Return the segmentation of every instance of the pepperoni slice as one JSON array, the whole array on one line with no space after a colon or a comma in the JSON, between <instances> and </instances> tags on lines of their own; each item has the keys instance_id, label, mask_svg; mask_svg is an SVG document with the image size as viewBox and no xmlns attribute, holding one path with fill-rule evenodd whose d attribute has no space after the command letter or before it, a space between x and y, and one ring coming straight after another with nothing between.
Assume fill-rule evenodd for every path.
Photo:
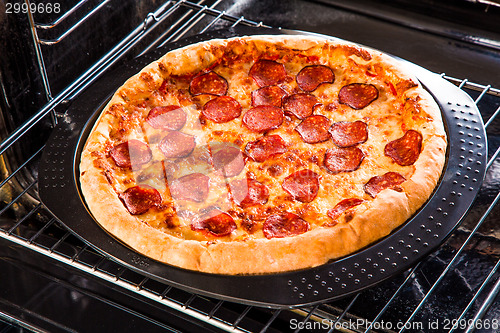
<instances>
[{"instance_id":1,"label":"pepperoni slice","mask_svg":"<svg viewBox=\"0 0 500 333\"><path fill-rule=\"evenodd\" d=\"M317 89L321 84L326 83L333 83L335 79L334 73L332 69L326 66L322 65L311 65L303 68L296 76L296 81L300 89L307 92L311 92Z\"/></svg>"},{"instance_id":2,"label":"pepperoni slice","mask_svg":"<svg viewBox=\"0 0 500 333\"><path fill-rule=\"evenodd\" d=\"M396 172L388 172L383 175L372 177L364 186L364 191L374 199L378 193L383 190L388 188L392 188L402 183L406 180L402 175Z\"/></svg>"},{"instance_id":3,"label":"pepperoni slice","mask_svg":"<svg viewBox=\"0 0 500 333\"><path fill-rule=\"evenodd\" d=\"M165 129L173 131L175 130L179 130L183 127L186 122L187 116L181 107L176 105L171 105L167 106L163 106L155 107L151 109L146 118L147 123L156 129Z\"/></svg>"},{"instance_id":4,"label":"pepperoni slice","mask_svg":"<svg viewBox=\"0 0 500 333\"><path fill-rule=\"evenodd\" d=\"M240 116L242 109L240 103L233 98L228 96L220 96L211 100L204 105L202 112L204 116L214 122L219 123L223 123L228 122Z\"/></svg>"},{"instance_id":5,"label":"pepperoni slice","mask_svg":"<svg viewBox=\"0 0 500 333\"><path fill-rule=\"evenodd\" d=\"M384 154L389 157L393 159L393 161L402 166L408 166L414 164L418 158L421 151L422 143L422 135L418 132L414 130L409 130L400 138L390 142L385 146L384 150Z\"/></svg>"},{"instance_id":6,"label":"pepperoni slice","mask_svg":"<svg viewBox=\"0 0 500 333\"><path fill-rule=\"evenodd\" d=\"M195 231L206 231L212 235L218 237L226 236L230 234L235 230L236 230L237 226L232 217L228 214L219 210L215 209L204 215L197 221L191 224L191 229Z\"/></svg>"},{"instance_id":7,"label":"pepperoni slice","mask_svg":"<svg viewBox=\"0 0 500 333\"><path fill-rule=\"evenodd\" d=\"M132 168L132 166L138 166L149 162L152 158L152 154L151 150L148 145L138 140L133 139L126 142L124 142L113 147L110 151L110 156L118 167L125 168Z\"/></svg>"},{"instance_id":8,"label":"pepperoni slice","mask_svg":"<svg viewBox=\"0 0 500 333\"><path fill-rule=\"evenodd\" d=\"M127 209L132 215L138 215L142 214L146 212L151 208L157 206L161 203L162 199L160 193L155 189L145 185L140 186L136 186L129 188L119 195L119 198Z\"/></svg>"},{"instance_id":9,"label":"pepperoni slice","mask_svg":"<svg viewBox=\"0 0 500 333\"><path fill-rule=\"evenodd\" d=\"M343 213L347 210L351 208L361 204L364 200L357 198L349 198L343 200L336 204L336 206L328 211L327 214L331 219L335 220Z\"/></svg>"},{"instance_id":10,"label":"pepperoni slice","mask_svg":"<svg viewBox=\"0 0 500 333\"><path fill-rule=\"evenodd\" d=\"M314 95L307 93L301 93L288 96L283 99L283 107L286 112L291 114L301 120L309 116L313 113L314 106L318 104L318 100Z\"/></svg>"},{"instance_id":11,"label":"pepperoni slice","mask_svg":"<svg viewBox=\"0 0 500 333\"><path fill-rule=\"evenodd\" d=\"M295 129L300 135L304 142L312 144L326 141L330 138L330 134L328 130L330 126L330 121L327 117L320 115L315 115L305 118Z\"/></svg>"},{"instance_id":12,"label":"pepperoni slice","mask_svg":"<svg viewBox=\"0 0 500 333\"><path fill-rule=\"evenodd\" d=\"M379 97L379 92L375 86L371 84L357 83L353 83L345 86L340 89L339 94L339 101L341 104L345 104L356 110L363 109Z\"/></svg>"},{"instance_id":13,"label":"pepperoni slice","mask_svg":"<svg viewBox=\"0 0 500 333\"><path fill-rule=\"evenodd\" d=\"M271 135L269 136L264 136L254 141L247 144L245 148L245 154L257 162L263 162L269 158L273 156L281 154L286 152L287 150L285 141L278 135Z\"/></svg>"},{"instance_id":14,"label":"pepperoni slice","mask_svg":"<svg viewBox=\"0 0 500 333\"><path fill-rule=\"evenodd\" d=\"M349 172L357 170L364 158L363 152L357 147L337 148L336 147L327 150L325 154L324 163L325 167L330 171L335 174L343 172Z\"/></svg>"},{"instance_id":15,"label":"pepperoni slice","mask_svg":"<svg viewBox=\"0 0 500 333\"><path fill-rule=\"evenodd\" d=\"M169 186L172 197L177 200L187 200L197 202L201 202L205 200L208 196L209 186L209 177L203 174L199 173L193 173L181 177L171 182Z\"/></svg>"},{"instance_id":16,"label":"pepperoni slice","mask_svg":"<svg viewBox=\"0 0 500 333\"><path fill-rule=\"evenodd\" d=\"M267 239L276 238L282 238L286 237L295 236L307 232L310 228L309 223L304 220L297 215L289 212L282 214L277 214L269 216L266 220L263 225L263 231L264 235Z\"/></svg>"},{"instance_id":17,"label":"pepperoni slice","mask_svg":"<svg viewBox=\"0 0 500 333\"><path fill-rule=\"evenodd\" d=\"M255 180L247 178L248 179L241 179L233 181L229 184L233 201L240 207L244 208L257 205L261 205L265 204L268 200L269 196L269 191L267 187L263 184Z\"/></svg>"},{"instance_id":18,"label":"pepperoni slice","mask_svg":"<svg viewBox=\"0 0 500 333\"><path fill-rule=\"evenodd\" d=\"M278 107L282 107L282 98L286 96L287 94L285 90L278 86L272 85L274 86L266 86L258 89L252 92L251 97L252 102L252 106L267 105Z\"/></svg>"},{"instance_id":19,"label":"pepperoni slice","mask_svg":"<svg viewBox=\"0 0 500 333\"><path fill-rule=\"evenodd\" d=\"M223 174L227 177L232 177L237 175L241 173L244 168L245 164L242 152L238 148L231 146L225 146L218 150L213 154L212 159L213 165L216 170L221 170Z\"/></svg>"},{"instance_id":20,"label":"pepperoni slice","mask_svg":"<svg viewBox=\"0 0 500 333\"><path fill-rule=\"evenodd\" d=\"M195 77L191 80L189 89L191 94L195 96L203 94L207 94L211 95L222 96L226 94L228 89L228 84L227 80L218 74L212 71L199 75Z\"/></svg>"},{"instance_id":21,"label":"pepperoni slice","mask_svg":"<svg viewBox=\"0 0 500 333\"><path fill-rule=\"evenodd\" d=\"M258 106L248 110L244 115L242 121L245 126L252 131L257 132L262 132L279 127L282 123L284 118L284 114L282 109L277 107L271 106Z\"/></svg>"},{"instance_id":22,"label":"pepperoni slice","mask_svg":"<svg viewBox=\"0 0 500 333\"><path fill-rule=\"evenodd\" d=\"M196 145L194 136L185 134L177 131L173 131L166 135L160 142L158 146L162 152L167 158L171 158L186 157L190 155L194 149Z\"/></svg>"},{"instance_id":23,"label":"pepperoni slice","mask_svg":"<svg viewBox=\"0 0 500 333\"><path fill-rule=\"evenodd\" d=\"M249 72L249 76L253 78L259 87L274 85L281 83L285 80L286 76L286 71L284 65L275 61L270 60L261 59L254 63Z\"/></svg>"},{"instance_id":24,"label":"pepperoni slice","mask_svg":"<svg viewBox=\"0 0 500 333\"><path fill-rule=\"evenodd\" d=\"M368 135L367 124L361 121L351 122L343 121L335 123L331 126L329 131L332 137L333 142L339 147L345 148L346 147L354 146L358 144L366 142Z\"/></svg>"},{"instance_id":25,"label":"pepperoni slice","mask_svg":"<svg viewBox=\"0 0 500 333\"><path fill-rule=\"evenodd\" d=\"M311 170L303 169L292 174L285 178L282 184L282 188L288 193L296 200L307 203L313 201L317 194L319 190L319 175Z\"/></svg>"}]
</instances>

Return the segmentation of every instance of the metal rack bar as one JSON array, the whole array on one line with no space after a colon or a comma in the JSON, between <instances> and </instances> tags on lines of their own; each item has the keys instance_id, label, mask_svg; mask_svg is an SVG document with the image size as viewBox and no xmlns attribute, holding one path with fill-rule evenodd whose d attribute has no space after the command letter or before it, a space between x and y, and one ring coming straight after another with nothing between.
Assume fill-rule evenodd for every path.
<instances>
[{"instance_id":1,"label":"metal rack bar","mask_svg":"<svg viewBox=\"0 0 500 333\"><path fill-rule=\"evenodd\" d=\"M124 274L126 270L124 269L122 270L115 275L115 281L119 281L120 280L122 275ZM167 286L166 292L171 289L171 286L169 286L168 288Z\"/></svg>"},{"instance_id":2,"label":"metal rack bar","mask_svg":"<svg viewBox=\"0 0 500 333\"><path fill-rule=\"evenodd\" d=\"M415 272L420 268L421 262L419 262L416 266L412 268L405 279L399 286L388 301L386 302L384 306L379 312L376 316L371 322L365 330L364 333L368 333L372 328L373 327L373 323L378 322L382 316L387 310L392 303L396 298L397 295L401 292L408 282L412 280L414 277Z\"/></svg>"},{"instance_id":3,"label":"metal rack bar","mask_svg":"<svg viewBox=\"0 0 500 333\"><path fill-rule=\"evenodd\" d=\"M304 318L302 322L302 324L305 324L310 318L314 312L316 312L319 306L320 305L317 305L315 306L309 310L307 314ZM306 326L302 325L298 325L297 329L293 332L296 333L297 333L301 331L303 326L304 327Z\"/></svg>"},{"instance_id":4,"label":"metal rack bar","mask_svg":"<svg viewBox=\"0 0 500 333\"><path fill-rule=\"evenodd\" d=\"M491 123L500 113L500 105L495 112L488 120L485 124L485 128L487 128Z\"/></svg>"},{"instance_id":5,"label":"metal rack bar","mask_svg":"<svg viewBox=\"0 0 500 333\"><path fill-rule=\"evenodd\" d=\"M243 318L247 315L250 310L251 310L252 306L247 306L240 314L238 318L233 322L232 327L237 328L239 323L240 323Z\"/></svg>"},{"instance_id":6,"label":"metal rack bar","mask_svg":"<svg viewBox=\"0 0 500 333\"><path fill-rule=\"evenodd\" d=\"M45 145L44 145L30 157L24 162L15 170L10 173L0 184L0 188L1 188L10 180L16 175L18 174L18 172L24 168L37 157L42 152L45 147ZM0 214L1 216L1 212Z\"/></svg>"},{"instance_id":7,"label":"metal rack bar","mask_svg":"<svg viewBox=\"0 0 500 333\"><path fill-rule=\"evenodd\" d=\"M234 16L226 14L222 15L223 20L224 19L235 23L236 24L242 24L250 26L258 26L267 28L271 28L271 26L265 25L261 22L258 22L246 19L243 16L239 17ZM203 8L201 5L187 1L185 3L186 7L187 6L194 9L200 10ZM207 13L213 16L218 16L221 12L217 10L213 9L207 9Z\"/></svg>"},{"instance_id":8,"label":"metal rack bar","mask_svg":"<svg viewBox=\"0 0 500 333\"><path fill-rule=\"evenodd\" d=\"M485 301L483 303L478 311L474 317L466 332L467 333L473 332L478 326L477 324L484 316L500 291L500 278L495 284L495 285Z\"/></svg>"},{"instance_id":9,"label":"metal rack bar","mask_svg":"<svg viewBox=\"0 0 500 333\"><path fill-rule=\"evenodd\" d=\"M50 252L55 252L55 249L61 244L68 238L70 234L68 232L58 239L58 240L54 245L49 248Z\"/></svg>"},{"instance_id":10,"label":"metal rack bar","mask_svg":"<svg viewBox=\"0 0 500 333\"><path fill-rule=\"evenodd\" d=\"M84 4L89 0L81 0L74 6L68 10L64 12L64 14L59 17L51 22L49 23L36 23L35 26L36 28L45 30L50 29L55 27L65 20L67 18L70 16Z\"/></svg>"},{"instance_id":11,"label":"metal rack bar","mask_svg":"<svg viewBox=\"0 0 500 333\"><path fill-rule=\"evenodd\" d=\"M189 308L191 303L193 302L196 297L197 299L197 295L196 294L192 294L188 300L183 304L183 307L187 309L188 308Z\"/></svg>"},{"instance_id":12,"label":"metal rack bar","mask_svg":"<svg viewBox=\"0 0 500 333\"><path fill-rule=\"evenodd\" d=\"M208 317L210 318L213 318L218 309L223 305L224 302L225 301L221 300L216 304L216 306L212 308L212 310L208 313Z\"/></svg>"},{"instance_id":13,"label":"metal rack bar","mask_svg":"<svg viewBox=\"0 0 500 333\"><path fill-rule=\"evenodd\" d=\"M39 39L39 43L43 45L52 45L56 44L60 42L69 35L86 21L108 3L111 0L104 0L96 7L91 11L84 16L84 17L74 24L67 30L63 33L57 37L53 39Z\"/></svg>"},{"instance_id":14,"label":"metal rack bar","mask_svg":"<svg viewBox=\"0 0 500 333\"><path fill-rule=\"evenodd\" d=\"M266 323L265 325L260 332L262 333L265 332L276 319L278 317L282 310L279 309L274 311L272 316L271 317Z\"/></svg>"},{"instance_id":15,"label":"metal rack bar","mask_svg":"<svg viewBox=\"0 0 500 333\"><path fill-rule=\"evenodd\" d=\"M311 308L299 308L291 310L297 314L316 322L322 322L326 320L330 328L327 333L333 333L337 328L342 326L341 324L339 327L338 323L343 323L344 317L348 314L350 310L354 305L360 296L362 292L357 292L351 299L349 303L346 307L342 309L341 315L335 315L329 312L331 309L322 310L320 307L324 306L321 304L315 307L313 311ZM303 327L306 327L305 323L308 322L303 320ZM298 324L298 329L302 326Z\"/></svg>"},{"instance_id":16,"label":"metal rack bar","mask_svg":"<svg viewBox=\"0 0 500 333\"><path fill-rule=\"evenodd\" d=\"M478 104L487 92L491 89L491 85L486 85L488 86L485 86L481 92L481 93L476 99L474 102L476 103L474 104Z\"/></svg>"},{"instance_id":17,"label":"metal rack bar","mask_svg":"<svg viewBox=\"0 0 500 333\"><path fill-rule=\"evenodd\" d=\"M149 279L150 278L146 277L137 285L137 289L139 290L142 289L144 285ZM103 256L102 261L104 261L104 257Z\"/></svg>"},{"instance_id":18,"label":"metal rack bar","mask_svg":"<svg viewBox=\"0 0 500 333\"><path fill-rule=\"evenodd\" d=\"M2 215L10 208L25 194L32 188L34 187L37 182L35 181L29 185L19 194L12 200L1 210L0 211L0 215Z\"/></svg>"},{"instance_id":19,"label":"metal rack bar","mask_svg":"<svg viewBox=\"0 0 500 333\"><path fill-rule=\"evenodd\" d=\"M440 284L453 265L457 262L468 243L469 243L485 220L489 215L500 199L500 191L493 201L488 207L467 238L462 245L457 251L438 278L431 287L409 317L399 332L404 332L406 327L411 327L410 323L412 322L418 312L422 309L424 304L426 303L430 296ZM472 83L467 80L450 79L451 82L459 83L459 87L462 89L469 87L474 90L480 91L480 95L476 98L475 103L479 103L486 94L491 94L496 96L496 90L489 85L486 86ZM485 170L489 170L493 163L497 158L500 153L500 148L498 148L488 162ZM500 108L498 108L492 117L488 121L485 126L486 129L500 112L499 113ZM476 323L478 318L474 318L474 323ZM442 76L448 79L444 74ZM464 310L461 316L465 314Z\"/></svg>"},{"instance_id":20,"label":"metal rack bar","mask_svg":"<svg viewBox=\"0 0 500 333\"><path fill-rule=\"evenodd\" d=\"M217 22L226 14L225 11L223 11L218 15L206 26L200 31L200 33L204 33L210 28Z\"/></svg>"},{"instance_id":21,"label":"metal rack bar","mask_svg":"<svg viewBox=\"0 0 500 333\"><path fill-rule=\"evenodd\" d=\"M457 322L461 322L465 317L469 310L470 310L477 300L480 294L484 291L486 286L491 280L497 271L500 266L500 261L499 259L494 267L483 282L480 287L461 314L457 319ZM495 295L498 294L498 289L495 293L495 287L490 293L490 294L487 299L491 299L490 298L491 295ZM449 333L453 333L456 329L458 327L452 327L452 328L449 332ZM497 280L497 284L498 286L500 280ZM478 311L479 314L483 311Z\"/></svg>"},{"instance_id":22,"label":"metal rack bar","mask_svg":"<svg viewBox=\"0 0 500 333\"><path fill-rule=\"evenodd\" d=\"M38 121L50 112L58 105L65 100L73 98L93 82L105 71L123 57L124 54L132 48L146 35L179 8L182 6L199 10L204 8L202 5L182 0L175 3L171 8L167 10L172 1L169 1L152 13L148 14L143 23L136 28L99 60L72 83L56 96L50 99L48 103L24 123L15 130L5 139L0 144L0 155L10 148L13 143L36 124ZM243 18L224 14L214 8L206 8L206 13L216 17L218 16L234 23L233 25L240 24L255 26L270 27L259 23ZM39 64L42 71L46 70L42 60ZM151 25L151 21L156 22Z\"/></svg>"},{"instance_id":23,"label":"metal rack bar","mask_svg":"<svg viewBox=\"0 0 500 333\"><path fill-rule=\"evenodd\" d=\"M270 28L270 26L264 25L260 21L259 23L246 19L243 17L237 17L227 14L223 11L217 11L214 7L221 2L218 1L210 7L196 3L184 0L179 0L172 8L181 5L194 10L200 15L200 18L188 26L189 21L176 30L172 34L171 32L177 25L185 19L185 16L179 20L175 24L170 27L155 41L146 47L140 54L141 55L157 47L160 47L171 41L175 41L179 39L195 24L201 19L201 15L208 15L216 17L200 32L204 32L218 20L222 19L233 23L232 28L238 24L243 24L249 26ZM179 31L183 31L183 33L177 37L173 38ZM158 45L158 41L162 40L162 43ZM170 34L170 37L165 37ZM193 20L195 16L190 19Z\"/></svg>"},{"instance_id":24,"label":"metal rack bar","mask_svg":"<svg viewBox=\"0 0 500 333\"><path fill-rule=\"evenodd\" d=\"M500 153L500 146L495 152L488 162L487 165L487 169L488 169L492 166L493 162L497 159Z\"/></svg>"},{"instance_id":25,"label":"metal rack bar","mask_svg":"<svg viewBox=\"0 0 500 333\"><path fill-rule=\"evenodd\" d=\"M42 207L42 204L40 203L37 205L30 211L20 219L7 231L7 235L13 235L14 231L27 219L30 217L37 211ZM25 241L25 239L22 240Z\"/></svg>"},{"instance_id":26,"label":"metal rack bar","mask_svg":"<svg viewBox=\"0 0 500 333\"><path fill-rule=\"evenodd\" d=\"M211 7L205 6L182 25L175 32L159 45L159 47L161 47L170 42L179 40L181 38L206 15L205 12L207 9L212 8L219 4L221 0L217 0Z\"/></svg>"},{"instance_id":27,"label":"metal rack bar","mask_svg":"<svg viewBox=\"0 0 500 333\"><path fill-rule=\"evenodd\" d=\"M140 53L139 52L138 56L141 56L151 50L154 49L156 44L176 26L180 21L184 20L187 16L187 14L184 14L183 16L167 29L165 31L161 36L157 38L148 46ZM169 16L181 7L181 6L184 2L184 0L183 0L176 2L168 11L161 15ZM153 14L149 13L146 19L147 20L152 20L156 22L160 21L161 17L157 17Z\"/></svg>"},{"instance_id":28,"label":"metal rack bar","mask_svg":"<svg viewBox=\"0 0 500 333\"><path fill-rule=\"evenodd\" d=\"M469 89L477 91L483 91L487 86L478 83L470 82L466 79L460 79L449 76L443 73L441 76L447 80L459 86L459 88L464 89ZM500 96L500 89L498 88L491 88L491 86L488 90L488 93L495 96Z\"/></svg>"},{"instance_id":29,"label":"metal rack bar","mask_svg":"<svg viewBox=\"0 0 500 333\"><path fill-rule=\"evenodd\" d=\"M85 245L74 257L70 259L63 257L58 254L52 253L49 249L49 256L54 257L61 257L60 261L72 261L74 262L73 266L77 266L78 268L82 265L89 268L91 271L95 271L95 265L89 265L82 263L77 260L80 255L84 252L90 250ZM155 295L155 299L160 299L160 301L165 298L166 292L162 295L152 293L142 288L137 288L137 285L132 284L126 281L120 279L113 275L113 280L115 281L120 285L124 284L128 286L128 288L132 289L140 294L144 293L148 293L149 297L154 298L150 295ZM216 310L222 305L222 300L216 309L206 314L207 321L211 323L215 321L219 322L220 320L214 316ZM351 302L347 308L345 309L343 313L337 320L342 320L343 318L348 312L353 305L357 298L358 294ZM498 197L490 206L490 208L494 207L498 201ZM318 315L316 310L312 311L309 311L309 314ZM29 244L22 244L29 247L31 246L38 247L36 244ZM406 279L412 279L412 273L410 273ZM485 214L482 220L489 215L489 211L485 213ZM448 270L449 270L453 263L449 263ZM275 317L279 315L276 311L273 316ZM476 233L476 229L472 231L472 235ZM172 289L169 286L166 291L167 292ZM177 302L167 299L169 301L177 304ZM228 324L223 321L221 322L228 326ZM403 287L404 282L398 289ZM465 246L468 242L467 240L463 246ZM103 274L107 274L106 272L100 272ZM398 295L398 290L394 293ZM182 303L180 306L178 303L178 306L182 307ZM191 310L198 312L192 308ZM239 324L240 320L235 324ZM458 253L456 257L460 256ZM414 268L415 271L418 267ZM229 326L233 327L230 323ZM19 242L23 242L20 239ZM437 285L439 281L435 283ZM490 159L490 163L492 162ZM103 262L101 258L101 262Z\"/></svg>"},{"instance_id":30,"label":"metal rack bar","mask_svg":"<svg viewBox=\"0 0 500 333\"><path fill-rule=\"evenodd\" d=\"M53 217L41 228L31 237L28 241L29 244L33 244L36 239L48 228L52 225L53 225L57 218Z\"/></svg>"},{"instance_id":31,"label":"metal rack bar","mask_svg":"<svg viewBox=\"0 0 500 333\"><path fill-rule=\"evenodd\" d=\"M167 287L160 296L160 299L162 299L166 298L166 296L170 290L172 290L173 287L171 286L167 286Z\"/></svg>"},{"instance_id":32,"label":"metal rack bar","mask_svg":"<svg viewBox=\"0 0 500 333\"><path fill-rule=\"evenodd\" d=\"M236 26L245 20L244 16L242 16L236 21L235 21L231 27L235 27Z\"/></svg>"},{"instance_id":33,"label":"metal rack bar","mask_svg":"<svg viewBox=\"0 0 500 333\"><path fill-rule=\"evenodd\" d=\"M425 302L429 299L430 295L434 292L437 287L444 278L446 274L450 271L451 267L457 262L461 254L464 250L486 218L491 212L500 199L500 191L496 196L494 200L487 209L462 245L457 251L451 260L435 282L434 283L414 310L405 323L399 333L406 331L405 327L411 327L411 323L415 317L417 313L421 310Z\"/></svg>"},{"instance_id":34,"label":"metal rack bar","mask_svg":"<svg viewBox=\"0 0 500 333\"><path fill-rule=\"evenodd\" d=\"M208 8L207 6L203 6L201 11L194 11L186 12L183 16L167 29L166 29L164 33L160 35L157 39L144 49L139 55L139 56L144 54L150 51L155 48L163 46L167 42L177 33L183 29L185 29L185 27L190 21L194 19L198 16L203 14L203 8ZM179 24L188 18L190 13L192 13L195 12L196 14L190 18L187 22L172 33L172 30L176 28L178 24ZM175 4L172 8L177 8L181 7L181 5L185 4L185 0L181 0ZM157 43L165 39L166 40L159 45ZM220 2L218 0L217 4ZM166 36L170 36L167 38ZM205 1L200 1L203 2Z\"/></svg>"},{"instance_id":35,"label":"metal rack bar","mask_svg":"<svg viewBox=\"0 0 500 333\"><path fill-rule=\"evenodd\" d=\"M75 263L77 262L80 255L86 250L87 250L88 246L88 245L85 244L74 256L70 258L70 261Z\"/></svg>"},{"instance_id":36,"label":"metal rack bar","mask_svg":"<svg viewBox=\"0 0 500 333\"><path fill-rule=\"evenodd\" d=\"M97 271L98 270L100 265L104 263L106 260L106 258L105 257L101 257L99 260L92 268L93 271ZM142 282L141 280L141 284L137 287L139 288L141 287L143 283L145 283L148 279L146 276Z\"/></svg>"},{"instance_id":37,"label":"metal rack bar","mask_svg":"<svg viewBox=\"0 0 500 333\"><path fill-rule=\"evenodd\" d=\"M28 11L27 11L30 28L31 36L34 42L35 54L40 72L44 89L46 99L49 101L52 99L52 94L48 77L41 48L41 43L35 25L33 14L31 11L30 0L25 0L25 4L27 5ZM57 125L57 119L52 111L51 116L51 120L53 125Z\"/></svg>"},{"instance_id":38,"label":"metal rack bar","mask_svg":"<svg viewBox=\"0 0 500 333\"><path fill-rule=\"evenodd\" d=\"M73 97L84 89L93 82L110 67L123 57L125 53L135 46L139 42L141 38L148 34L157 24L167 18L167 15L162 16L170 3L169 1L147 17L159 17L157 23L149 26L150 20L147 19L124 38L79 77L52 99L43 107L14 131L5 139L0 144L0 155L12 146L12 144L22 136L46 115L62 102L68 98ZM45 68L44 64L40 62L41 69Z\"/></svg>"},{"instance_id":39,"label":"metal rack bar","mask_svg":"<svg viewBox=\"0 0 500 333\"><path fill-rule=\"evenodd\" d=\"M69 259L54 253L35 244L30 244L19 238L10 236L4 232L0 232L0 238L6 239L24 247L27 247L36 252L52 258L60 262L71 266L81 271L116 285L124 289L142 296L146 298L160 303L165 306L184 313L196 319L228 332L246 332L246 331L225 322L209 318L209 316L198 311L188 308L184 308L183 305L171 299L161 297L151 292L141 289L137 289L136 286L119 279L115 276L99 270L94 270L93 267L76 260L76 259L88 246L84 246L75 256L75 259L71 258Z\"/></svg>"},{"instance_id":40,"label":"metal rack bar","mask_svg":"<svg viewBox=\"0 0 500 333\"><path fill-rule=\"evenodd\" d=\"M337 317L328 333L333 332L333 331L335 328L335 324L339 322L341 322L348 312L352 307L360 295L362 293L357 293L359 294L356 294L348 305L343 311L340 316Z\"/></svg>"}]
</instances>

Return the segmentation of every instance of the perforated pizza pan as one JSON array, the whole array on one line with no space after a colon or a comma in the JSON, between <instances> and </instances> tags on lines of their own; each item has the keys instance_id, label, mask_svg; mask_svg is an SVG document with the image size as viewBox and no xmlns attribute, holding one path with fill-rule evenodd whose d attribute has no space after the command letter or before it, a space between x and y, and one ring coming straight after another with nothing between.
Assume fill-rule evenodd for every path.
<instances>
[{"instance_id":1,"label":"perforated pizza pan","mask_svg":"<svg viewBox=\"0 0 500 333\"><path fill-rule=\"evenodd\" d=\"M296 31L266 29L234 28L229 30L205 33L170 44L125 64L118 69L102 77L73 101L66 115L53 132L42 157L39 173L40 197L49 210L72 232L101 253L133 270L138 271L154 279L171 284L188 291L221 299L253 305L282 308L315 304L343 297L369 287L411 267L441 244L456 227L474 200L484 177L487 156L486 135L480 114L472 99L464 92L439 76L417 66L405 62L435 99L441 108L449 141L445 169L437 188L426 204L407 222L388 236L372 245L351 255L314 268L277 274L235 276L203 273L183 269L158 262L136 252L103 230L94 219L86 207L79 188L79 157L91 128L112 94L124 81L167 52L197 42L212 39L258 34L304 34Z\"/></svg>"}]
</instances>

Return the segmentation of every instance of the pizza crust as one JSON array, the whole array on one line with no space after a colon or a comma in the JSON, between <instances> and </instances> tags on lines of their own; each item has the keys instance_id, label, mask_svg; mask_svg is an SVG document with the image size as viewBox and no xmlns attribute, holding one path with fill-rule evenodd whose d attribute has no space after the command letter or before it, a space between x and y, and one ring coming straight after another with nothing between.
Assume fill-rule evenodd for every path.
<instances>
[{"instance_id":1,"label":"pizza crust","mask_svg":"<svg viewBox=\"0 0 500 333\"><path fill-rule=\"evenodd\" d=\"M284 45L291 49L307 50L315 48L343 45L352 49L352 57L359 63L372 61L383 65L387 72L404 80L418 81L403 71L395 60L377 52L360 49L357 45L338 41L328 43L322 38L298 36L254 36L225 40L214 40L196 44L172 51L149 65L119 88L97 121L88 139L81 157L80 172L80 184L83 196L91 213L99 224L111 234L135 250L153 259L182 268L204 272L226 274L252 274L273 273L313 267L357 251L386 236L410 217L421 207L432 193L438 181L444 165L447 141L439 109L430 95L420 85L405 92L407 98L418 98L420 107L432 120L422 134L424 138L423 148L417 161L413 166L414 173L401 185L401 189L384 189L372 200L366 200L356 208L356 213L350 221L339 223L333 227L316 227L298 236L268 239L264 237L233 241L203 241L179 238L150 226L128 212L118 197L102 166L96 162L96 151L100 152L110 139L110 128L115 122L111 108L121 105L126 106L129 100L159 89L165 77L196 72L213 64L221 48L239 43L243 48L249 39L265 52L266 45ZM367 54L373 59L367 61Z\"/></svg>"}]
</instances>

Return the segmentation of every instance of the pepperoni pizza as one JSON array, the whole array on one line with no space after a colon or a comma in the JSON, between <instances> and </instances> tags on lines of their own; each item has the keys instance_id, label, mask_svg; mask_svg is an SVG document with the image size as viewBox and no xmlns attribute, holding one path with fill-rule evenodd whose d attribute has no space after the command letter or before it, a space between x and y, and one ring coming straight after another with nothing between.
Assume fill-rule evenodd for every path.
<instances>
[{"instance_id":1,"label":"pepperoni pizza","mask_svg":"<svg viewBox=\"0 0 500 333\"><path fill-rule=\"evenodd\" d=\"M172 51L146 67L119 88L103 111L89 136L81 156L80 185L88 207L102 227L137 251L157 260L187 269L226 274L250 274L279 272L312 267L354 252L382 238L411 217L433 192L443 168L447 142L439 108L418 82L389 56L348 43L307 36L280 36L243 37L207 41Z\"/></svg>"}]
</instances>

